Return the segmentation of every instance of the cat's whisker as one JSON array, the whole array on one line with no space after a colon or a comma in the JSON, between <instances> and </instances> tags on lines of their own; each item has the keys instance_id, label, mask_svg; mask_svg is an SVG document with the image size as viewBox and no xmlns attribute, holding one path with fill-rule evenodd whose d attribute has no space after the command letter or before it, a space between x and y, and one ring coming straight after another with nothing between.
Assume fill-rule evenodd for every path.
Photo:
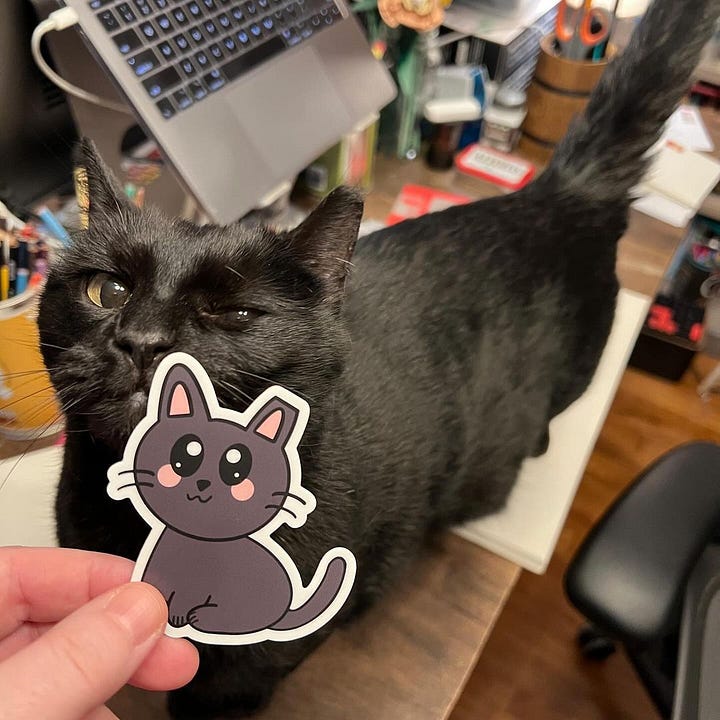
<instances>
[{"instance_id":1,"label":"cat's whisker","mask_svg":"<svg viewBox=\"0 0 720 720\"><path fill-rule=\"evenodd\" d=\"M40 341L38 344L43 347L48 347L65 351L70 350L70 348L68 347L61 346L50 343Z\"/></svg>"},{"instance_id":2,"label":"cat's whisker","mask_svg":"<svg viewBox=\"0 0 720 720\"><path fill-rule=\"evenodd\" d=\"M242 397L250 402L252 402L254 398L249 394L224 380L217 380L218 383L223 386L227 390L235 394L236 393Z\"/></svg>"},{"instance_id":3,"label":"cat's whisker","mask_svg":"<svg viewBox=\"0 0 720 720\"><path fill-rule=\"evenodd\" d=\"M234 371L243 375L257 379L268 383L272 385L277 382L270 379L270 378L252 373L252 372L240 369L235 369ZM314 402L311 397L288 385L286 387L296 394L304 398L310 402Z\"/></svg>"},{"instance_id":4,"label":"cat's whisker","mask_svg":"<svg viewBox=\"0 0 720 720\"><path fill-rule=\"evenodd\" d=\"M133 487L141 486L154 487L154 484L152 483L140 481L135 481L137 482L132 482L121 485L114 489L119 490L124 489L128 487Z\"/></svg>"},{"instance_id":5,"label":"cat's whisker","mask_svg":"<svg viewBox=\"0 0 720 720\"><path fill-rule=\"evenodd\" d=\"M285 507L281 505L270 504L265 506L266 509L275 509L282 510L289 513L289 514L293 516L293 518L297 520L299 519L297 515L292 511Z\"/></svg>"},{"instance_id":6,"label":"cat's whisker","mask_svg":"<svg viewBox=\"0 0 720 720\"><path fill-rule=\"evenodd\" d=\"M3 410L4 410L18 403L40 394L48 391L53 392L53 388L51 386L47 386L28 394L22 397L15 399L9 403L3 405Z\"/></svg>"},{"instance_id":7,"label":"cat's whisker","mask_svg":"<svg viewBox=\"0 0 720 720\"><path fill-rule=\"evenodd\" d=\"M280 496L289 497L298 501L303 505L307 504L306 500L300 496L288 491L279 491L277 492L273 492L271 496Z\"/></svg>"},{"instance_id":8,"label":"cat's whisker","mask_svg":"<svg viewBox=\"0 0 720 720\"><path fill-rule=\"evenodd\" d=\"M124 470L116 473L117 475L134 474L142 474L149 475L154 477L157 474L153 471L148 469L136 469L132 469Z\"/></svg>"},{"instance_id":9,"label":"cat's whisker","mask_svg":"<svg viewBox=\"0 0 720 720\"><path fill-rule=\"evenodd\" d=\"M24 377L22 376L41 374L45 372L44 368L40 369L28 370L8 373L4 372L0 372L0 377L7 378Z\"/></svg>"},{"instance_id":10,"label":"cat's whisker","mask_svg":"<svg viewBox=\"0 0 720 720\"><path fill-rule=\"evenodd\" d=\"M44 435L47 430L61 419L61 414L57 413L51 420L41 427L29 443L27 449L19 456L5 477L0 480L0 493L12 474L24 458ZM3 465L0 461L0 467Z\"/></svg>"},{"instance_id":11,"label":"cat's whisker","mask_svg":"<svg viewBox=\"0 0 720 720\"><path fill-rule=\"evenodd\" d=\"M240 272L229 266L225 266L226 269L237 276L244 281L246 281L246 278Z\"/></svg>"}]
</instances>

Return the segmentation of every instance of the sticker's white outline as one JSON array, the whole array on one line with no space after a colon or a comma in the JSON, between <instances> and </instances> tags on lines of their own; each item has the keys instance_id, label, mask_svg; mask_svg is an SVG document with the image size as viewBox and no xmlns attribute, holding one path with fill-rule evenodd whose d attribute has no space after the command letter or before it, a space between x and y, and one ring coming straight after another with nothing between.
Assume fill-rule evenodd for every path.
<instances>
[{"instance_id":1,"label":"sticker's white outline","mask_svg":"<svg viewBox=\"0 0 720 720\"><path fill-rule=\"evenodd\" d=\"M234 635L202 632L188 625L179 628L166 625L166 634L171 637L185 637L205 644L226 645L246 645L266 641L290 641L304 637L316 631L332 619L343 606L352 588L356 573L356 558L348 548L336 547L328 551L321 559L310 583L305 587L292 557L270 536L284 523L296 529L304 524L308 516L316 507L316 499L310 491L301 485L301 469L298 446L309 419L310 408L307 402L282 386L272 386L259 395L243 413L220 407L212 383L201 363L187 353L173 353L163 359L154 375L148 396L147 413L130 435L121 460L109 467L107 492L113 500L129 499L138 513L151 528L140 552L132 576L132 582L141 580L153 551L166 526L147 508L135 486L127 486L127 473L134 469L134 459L141 440L153 425L157 424L162 389L168 373L176 366L182 365L194 375L204 395L207 406L212 417L228 420L246 427L255 416L271 399L279 398L295 408L300 414L284 448L290 469L289 491L303 498L302 512L297 512L297 519L286 513L279 513L263 528L249 536L270 551L283 566L290 579L292 590L291 610L297 609L310 599L319 586L331 561L339 556L345 561L346 571L338 593L329 606L314 620L298 628L287 630L267 629L250 633Z\"/></svg>"}]
</instances>

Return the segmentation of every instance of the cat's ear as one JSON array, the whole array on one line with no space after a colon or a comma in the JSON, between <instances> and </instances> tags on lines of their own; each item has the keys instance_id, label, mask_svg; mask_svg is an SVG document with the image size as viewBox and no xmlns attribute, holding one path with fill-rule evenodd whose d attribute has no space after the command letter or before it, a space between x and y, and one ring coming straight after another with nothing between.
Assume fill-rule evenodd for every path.
<instances>
[{"instance_id":1,"label":"cat's ear","mask_svg":"<svg viewBox=\"0 0 720 720\"><path fill-rule=\"evenodd\" d=\"M332 191L318 206L290 235L293 252L303 265L321 281L328 299L340 302L344 293L345 282L350 270L350 260L356 243L363 212L363 201L359 192L351 188L342 186Z\"/></svg>"},{"instance_id":2,"label":"cat's ear","mask_svg":"<svg viewBox=\"0 0 720 720\"><path fill-rule=\"evenodd\" d=\"M297 422L299 415L299 410L279 398L275 397L266 402L263 406L255 415L248 426L248 430L269 441L284 446L287 442Z\"/></svg>"},{"instance_id":3,"label":"cat's ear","mask_svg":"<svg viewBox=\"0 0 720 720\"><path fill-rule=\"evenodd\" d=\"M75 150L76 179L79 203L88 216L90 225L100 218L118 214L130 207L116 179L100 157L94 144L89 138L83 138L78 143Z\"/></svg>"},{"instance_id":4,"label":"cat's ear","mask_svg":"<svg viewBox=\"0 0 720 720\"><path fill-rule=\"evenodd\" d=\"M171 418L178 418L199 417L207 420L210 416L206 399L198 380L189 368L183 365L175 365L168 372L163 380L157 416L159 420Z\"/></svg>"}]
</instances>

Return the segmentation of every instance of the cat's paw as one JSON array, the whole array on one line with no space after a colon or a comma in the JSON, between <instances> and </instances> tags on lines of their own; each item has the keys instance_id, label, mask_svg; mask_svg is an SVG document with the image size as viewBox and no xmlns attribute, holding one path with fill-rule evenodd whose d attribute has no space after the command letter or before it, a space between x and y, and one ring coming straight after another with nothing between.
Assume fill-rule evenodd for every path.
<instances>
[{"instance_id":1,"label":"cat's paw","mask_svg":"<svg viewBox=\"0 0 720 720\"><path fill-rule=\"evenodd\" d=\"M209 623L213 621L216 617L217 604L207 604L198 606L190 610L187 615L187 621L190 626L200 631L209 631Z\"/></svg>"},{"instance_id":2,"label":"cat's paw","mask_svg":"<svg viewBox=\"0 0 720 720\"><path fill-rule=\"evenodd\" d=\"M188 620L186 616L182 615L170 614L168 618L168 624L173 627L179 628L184 626L188 624Z\"/></svg>"}]
</instances>

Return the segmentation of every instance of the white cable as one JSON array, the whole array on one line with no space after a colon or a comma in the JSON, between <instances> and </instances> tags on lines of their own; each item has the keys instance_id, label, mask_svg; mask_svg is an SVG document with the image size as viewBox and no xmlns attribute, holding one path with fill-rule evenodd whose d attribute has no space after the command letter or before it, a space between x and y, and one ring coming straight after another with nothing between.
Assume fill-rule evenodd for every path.
<instances>
[{"instance_id":1,"label":"white cable","mask_svg":"<svg viewBox=\"0 0 720 720\"><path fill-rule=\"evenodd\" d=\"M46 34L52 31L62 31L76 24L79 19L75 9L68 7L64 7L53 12L43 21L37 25L32 34L31 41L31 52L36 64L43 74L56 85L70 95L85 101L108 109L127 114L132 114L126 105L106 99L73 85L57 74L46 62L41 52L41 41Z\"/></svg>"}]
</instances>

